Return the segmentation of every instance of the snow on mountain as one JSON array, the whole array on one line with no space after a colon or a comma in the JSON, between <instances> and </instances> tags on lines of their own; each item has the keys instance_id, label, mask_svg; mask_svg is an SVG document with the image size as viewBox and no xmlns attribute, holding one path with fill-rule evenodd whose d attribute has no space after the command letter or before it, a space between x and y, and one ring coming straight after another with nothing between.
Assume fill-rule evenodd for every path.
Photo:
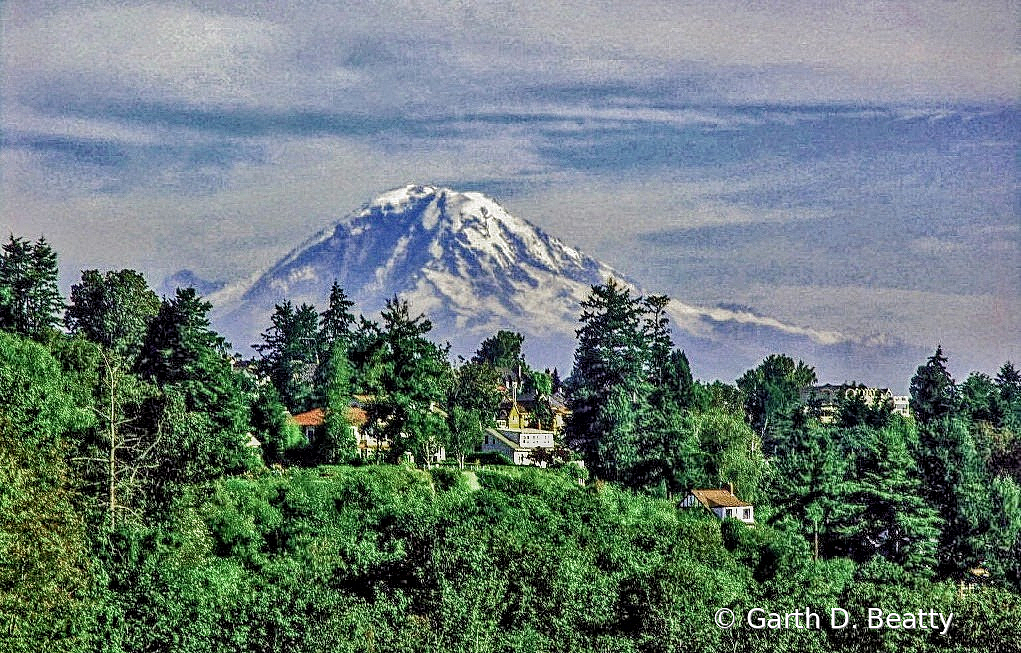
<instances>
[{"instance_id":1,"label":"snow on mountain","mask_svg":"<svg viewBox=\"0 0 1021 653\"><path fill-rule=\"evenodd\" d=\"M504 328L525 334L527 352L535 362L570 367L581 302L594 284L604 283L612 276L641 294L642 290L625 276L510 213L485 195L428 186L411 185L384 193L348 218L313 236L256 279L223 290L209 297L218 308L213 317L239 348L257 341L275 304L287 299L321 306L336 279L365 315L373 315L395 294L409 300L414 311L424 312L434 324L434 338L451 341L454 353L469 354L485 338ZM678 332L676 338L703 376L732 378L772 351L825 355L831 349L839 360L875 347L838 333L793 326L746 310L695 307L674 299L668 307Z\"/></svg>"}]
</instances>

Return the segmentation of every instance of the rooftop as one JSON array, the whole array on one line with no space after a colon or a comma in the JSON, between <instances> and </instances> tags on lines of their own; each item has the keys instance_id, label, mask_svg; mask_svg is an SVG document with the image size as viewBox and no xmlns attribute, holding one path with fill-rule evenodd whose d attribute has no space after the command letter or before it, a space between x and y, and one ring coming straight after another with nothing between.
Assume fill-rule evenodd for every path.
<instances>
[{"instance_id":1,"label":"rooftop","mask_svg":"<svg viewBox=\"0 0 1021 653\"><path fill-rule=\"evenodd\" d=\"M695 489L690 492L707 508L752 507L752 504L742 501L729 491L725 489Z\"/></svg>"}]
</instances>

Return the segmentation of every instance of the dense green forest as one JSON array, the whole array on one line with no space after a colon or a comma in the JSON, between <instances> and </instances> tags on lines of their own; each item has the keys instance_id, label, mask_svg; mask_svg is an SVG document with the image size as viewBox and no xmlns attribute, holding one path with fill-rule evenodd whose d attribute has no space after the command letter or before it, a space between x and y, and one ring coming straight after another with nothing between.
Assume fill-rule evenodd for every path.
<instances>
[{"instance_id":1,"label":"dense green forest","mask_svg":"<svg viewBox=\"0 0 1021 653\"><path fill-rule=\"evenodd\" d=\"M452 361L447 347L429 340L430 322L394 296L377 321L366 319L335 283L322 309L285 302L277 306L250 361L238 356L209 323L211 305L190 288L161 299L136 271L84 271L65 299L57 287L57 256L47 242L11 237L0 255L0 651L355 651L547 652L771 651L1021 651L1021 373L1011 364L955 382L939 347L911 378L911 418L893 413L892 405L847 396L830 420L801 390L818 382L810 364L776 353L732 383L696 381L684 351L672 341L663 296L636 297L613 281L595 287L581 307L574 371L562 382L558 370L534 370L521 354L522 336L504 330L483 341L473 358ZM542 422L552 394L565 394L574 413L544 469L515 467L476 453L500 406L501 373L519 369ZM690 489L728 486L755 506L755 526L678 505ZM869 610L953 615L949 628L866 627ZM821 627L754 629L743 618L753 607L781 615L809 609L823 616ZM369 397L363 429L392 445L370 458L360 456L347 410L354 396ZM314 407L326 410L323 436L309 443L290 416ZM829 628L833 608L847 610L855 626ZM722 608L739 615L733 628L720 628L714 618ZM442 447L448 463L430 464Z\"/></svg>"}]
</instances>

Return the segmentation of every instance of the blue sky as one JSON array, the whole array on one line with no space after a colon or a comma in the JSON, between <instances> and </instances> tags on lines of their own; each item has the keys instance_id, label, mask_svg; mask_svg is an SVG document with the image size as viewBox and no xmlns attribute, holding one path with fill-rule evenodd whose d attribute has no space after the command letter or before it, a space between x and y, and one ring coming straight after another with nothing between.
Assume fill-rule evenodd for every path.
<instances>
[{"instance_id":1,"label":"blue sky","mask_svg":"<svg viewBox=\"0 0 1021 653\"><path fill-rule=\"evenodd\" d=\"M626 272L649 288L695 303L741 305L790 323L860 335L887 334L927 349L942 341L959 375L1021 358L1021 253L1017 185L1018 96L1017 3L649 2L270 2L86 3L4 2L0 170L0 229L33 237L45 233L62 255L65 289L84 267L136 267L155 284L182 267L210 279L234 281L262 270L312 233L387 189L411 182L444 184L490 194L512 211Z\"/></svg>"}]
</instances>

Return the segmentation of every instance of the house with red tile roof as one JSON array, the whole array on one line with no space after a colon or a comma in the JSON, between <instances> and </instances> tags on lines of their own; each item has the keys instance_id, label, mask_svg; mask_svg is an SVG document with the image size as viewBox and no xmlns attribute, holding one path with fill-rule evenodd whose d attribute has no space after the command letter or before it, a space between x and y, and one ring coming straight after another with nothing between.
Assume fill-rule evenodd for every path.
<instances>
[{"instance_id":1,"label":"house with red tile roof","mask_svg":"<svg viewBox=\"0 0 1021 653\"><path fill-rule=\"evenodd\" d=\"M325 428L326 415L324 409L319 408L314 409L301 413L292 416L292 419L302 430L306 443L310 444L316 441L322 434ZM367 438L360 433L368 419L366 412L361 406L353 405L346 409L345 416L352 429L354 435L359 444L359 449L362 449Z\"/></svg>"}]
</instances>

